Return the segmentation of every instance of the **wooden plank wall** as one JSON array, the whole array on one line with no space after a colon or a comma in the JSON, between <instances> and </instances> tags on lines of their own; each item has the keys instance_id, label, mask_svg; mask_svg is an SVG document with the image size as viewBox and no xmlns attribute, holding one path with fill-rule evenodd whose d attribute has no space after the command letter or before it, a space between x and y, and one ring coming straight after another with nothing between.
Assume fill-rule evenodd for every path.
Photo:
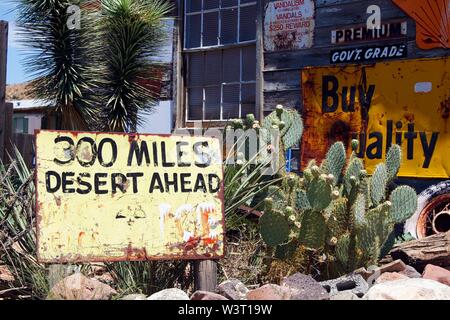
<instances>
[{"instance_id":1,"label":"wooden plank wall","mask_svg":"<svg viewBox=\"0 0 450 320\"><path fill-rule=\"evenodd\" d=\"M34 158L34 134L13 133L12 137L13 143L17 149L18 149L24 160L24 161L30 169L33 168L34 164L33 162Z\"/></svg>"},{"instance_id":2,"label":"wooden plank wall","mask_svg":"<svg viewBox=\"0 0 450 320\"><path fill-rule=\"evenodd\" d=\"M416 46L415 33L416 28L414 20L410 18L390 0L316 0L315 19L315 37L313 47L309 49L271 52L264 52L264 114L272 111L276 105L281 103L287 107L297 108L301 112L302 106L300 70L307 66L324 66L329 65L330 50L336 49L357 47L359 45L343 45L339 46L331 44L331 31L345 27L365 24L368 17L366 10L369 5L380 5L382 23L391 20L406 20L408 24L408 34L407 38L408 48L408 59L449 55L449 50L442 49L426 50L421 50ZM374 42L372 44L383 44L398 43L398 41L386 40ZM272 0L263 0L266 6ZM371 44L362 43L362 46Z\"/></svg>"}]
</instances>

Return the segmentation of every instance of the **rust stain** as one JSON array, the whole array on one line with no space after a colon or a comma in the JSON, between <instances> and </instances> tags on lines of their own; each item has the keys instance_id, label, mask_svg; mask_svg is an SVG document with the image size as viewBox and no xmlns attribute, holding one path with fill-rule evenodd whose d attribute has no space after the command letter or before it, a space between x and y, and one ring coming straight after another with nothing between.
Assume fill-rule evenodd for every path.
<instances>
[{"instance_id":1,"label":"rust stain","mask_svg":"<svg viewBox=\"0 0 450 320\"><path fill-rule=\"evenodd\" d=\"M446 120L450 118L450 96L449 98L442 102L441 103L440 108L439 110L442 118Z\"/></svg>"},{"instance_id":2,"label":"rust stain","mask_svg":"<svg viewBox=\"0 0 450 320\"><path fill-rule=\"evenodd\" d=\"M80 232L78 236L78 245L80 248L82 244L82 240L85 235L85 232Z\"/></svg>"},{"instance_id":3,"label":"rust stain","mask_svg":"<svg viewBox=\"0 0 450 320\"><path fill-rule=\"evenodd\" d=\"M410 122L414 122L415 121L415 117L414 113L408 112L410 113L406 113L405 112L404 117L406 120L406 121Z\"/></svg>"}]
</instances>

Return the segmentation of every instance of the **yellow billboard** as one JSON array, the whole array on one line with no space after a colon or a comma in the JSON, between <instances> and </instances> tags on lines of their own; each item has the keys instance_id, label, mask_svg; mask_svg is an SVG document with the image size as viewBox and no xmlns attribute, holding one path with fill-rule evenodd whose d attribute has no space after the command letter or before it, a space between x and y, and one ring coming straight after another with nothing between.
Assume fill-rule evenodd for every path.
<instances>
[{"instance_id":1,"label":"yellow billboard","mask_svg":"<svg viewBox=\"0 0 450 320\"><path fill-rule=\"evenodd\" d=\"M139 135L53 131L38 131L36 135L37 234L38 260L46 263L170 259L215 259L224 256L223 179L221 147L218 139L203 137Z\"/></svg>"},{"instance_id":2,"label":"yellow billboard","mask_svg":"<svg viewBox=\"0 0 450 320\"><path fill-rule=\"evenodd\" d=\"M449 57L435 59L423 59L381 63L363 66L355 65L336 67L309 68L302 71L302 81L305 128L302 145L302 164L303 168L312 159L322 159L333 142L344 141L348 146L351 139L358 139L360 143L358 156L365 159L367 169L371 173L379 162L384 159L388 148L395 143L402 146L403 160L399 175L403 177L450 178L450 64Z\"/></svg>"}]
</instances>

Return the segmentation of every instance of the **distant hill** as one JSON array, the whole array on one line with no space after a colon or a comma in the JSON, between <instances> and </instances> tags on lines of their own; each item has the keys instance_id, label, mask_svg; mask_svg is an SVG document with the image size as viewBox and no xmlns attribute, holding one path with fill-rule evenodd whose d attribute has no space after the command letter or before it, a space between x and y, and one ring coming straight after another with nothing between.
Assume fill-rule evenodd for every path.
<instances>
[{"instance_id":1,"label":"distant hill","mask_svg":"<svg viewBox=\"0 0 450 320\"><path fill-rule=\"evenodd\" d=\"M6 88L6 99L7 101L16 100L21 100L32 99L27 93L27 88L28 83L22 83L20 84L7 85Z\"/></svg>"}]
</instances>

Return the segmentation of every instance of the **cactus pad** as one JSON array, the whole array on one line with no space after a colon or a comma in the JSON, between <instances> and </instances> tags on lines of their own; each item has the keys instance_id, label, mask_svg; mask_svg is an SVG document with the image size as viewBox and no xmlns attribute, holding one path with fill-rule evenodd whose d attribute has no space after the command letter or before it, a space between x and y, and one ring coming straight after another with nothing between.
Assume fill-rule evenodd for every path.
<instances>
[{"instance_id":1,"label":"cactus pad","mask_svg":"<svg viewBox=\"0 0 450 320\"><path fill-rule=\"evenodd\" d=\"M382 163L377 165L370 181L370 191L371 199L374 205L379 205L384 199L386 194L387 180L387 173L386 166Z\"/></svg>"},{"instance_id":2,"label":"cactus pad","mask_svg":"<svg viewBox=\"0 0 450 320\"><path fill-rule=\"evenodd\" d=\"M342 142L337 142L331 146L322 165L322 170L327 173L332 174L334 177L333 186L337 183L342 173L342 171L346 161L346 153L344 145Z\"/></svg>"},{"instance_id":3,"label":"cactus pad","mask_svg":"<svg viewBox=\"0 0 450 320\"><path fill-rule=\"evenodd\" d=\"M401 223L405 221L411 217L417 209L417 195L415 191L411 187L407 186L402 186L397 188L392 192L390 197L390 201L392 205L390 209L390 214L391 218L394 223Z\"/></svg>"},{"instance_id":4,"label":"cactus pad","mask_svg":"<svg viewBox=\"0 0 450 320\"><path fill-rule=\"evenodd\" d=\"M402 156L402 152L400 146L396 145L392 145L389 149L387 154L386 157L386 164L388 179L388 181L392 181L395 178L399 171L401 163Z\"/></svg>"},{"instance_id":5,"label":"cactus pad","mask_svg":"<svg viewBox=\"0 0 450 320\"><path fill-rule=\"evenodd\" d=\"M260 233L265 243L270 246L276 246L284 243L288 240L290 232L290 228L286 218L279 212L275 211L264 212L259 221Z\"/></svg>"}]
</instances>

